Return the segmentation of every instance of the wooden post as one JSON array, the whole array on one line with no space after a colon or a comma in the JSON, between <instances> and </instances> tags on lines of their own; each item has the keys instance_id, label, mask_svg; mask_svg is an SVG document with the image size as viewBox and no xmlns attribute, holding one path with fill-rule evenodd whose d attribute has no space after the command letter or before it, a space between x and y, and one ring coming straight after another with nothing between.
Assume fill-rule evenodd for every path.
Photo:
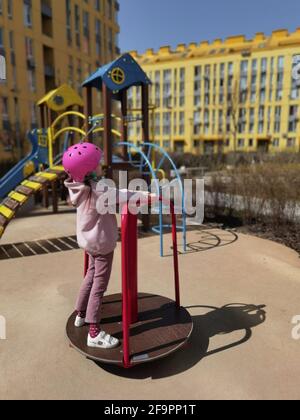
<instances>
[{"instance_id":1,"label":"wooden post","mask_svg":"<svg viewBox=\"0 0 300 420\"><path fill-rule=\"evenodd\" d=\"M102 87L104 107L104 146L105 170L105 174L106 178L111 179L113 178L112 159L112 150L113 146L112 141L112 123L111 119L112 107L112 97L111 92L103 82Z\"/></svg>"},{"instance_id":2,"label":"wooden post","mask_svg":"<svg viewBox=\"0 0 300 420\"><path fill-rule=\"evenodd\" d=\"M92 97L92 89L89 85L87 88L86 86L85 110L84 111L86 118L86 122L85 126L86 128L86 132L89 132L90 128L91 130L92 125L89 121L89 117L91 117L93 116ZM92 142L93 140L93 133L89 133L88 138L87 136L87 141Z\"/></svg>"},{"instance_id":3,"label":"wooden post","mask_svg":"<svg viewBox=\"0 0 300 420\"><path fill-rule=\"evenodd\" d=\"M123 91L122 92L121 104L122 116L122 142L128 142L128 127L127 118L128 110L127 95L127 91L125 90ZM122 152L122 156L125 161L128 161L128 148L127 146L123 146Z\"/></svg>"},{"instance_id":4,"label":"wooden post","mask_svg":"<svg viewBox=\"0 0 300 420\"><path fill-rule=\"evenodd\" d=\"M46 184L45 185L43 189L43 204L46 209L50 208L49 207L49 192L48 187L49 189L48 183Z\"/></svg>"},{"instance_id":5,"label":"wooden post","mask_svg":"<svg viewBox=\"0 0 300 420\"><path fill-rule=\"evenodd\" d=\"M150 141L149 136L149 89L148 85L144 84L142 86L142 115L143 119L142 124L142 133L143 143L148 142ZM148 214L142 216L143 226L143 230L147 233L150 229L150 215ZM144 174L143 178L147 183L148 187L149 186L151 182L151 178L149 174L148 175ZM149 148L145 146L143 150L146 155L148 155Z\"/></svg>"}]
</instances>

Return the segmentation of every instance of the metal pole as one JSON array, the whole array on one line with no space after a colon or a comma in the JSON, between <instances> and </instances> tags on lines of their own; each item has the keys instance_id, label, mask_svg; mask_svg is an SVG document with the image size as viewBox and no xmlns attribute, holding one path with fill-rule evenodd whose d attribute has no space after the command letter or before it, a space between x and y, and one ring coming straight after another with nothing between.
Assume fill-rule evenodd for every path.
<instances>
[{"instance_id":1,"label":"metal pole","mask_svg":"<svg viewBox=\"0 0 300 420\"><path fill-rule=\"evenodd\" d=\"M177 233L177 228L175 211L173 202L171 204L172 226L172 230L173 250L173 254L174 274L175 286L176 304L179 309L180 307L180 295L179 274L178 254Z\"/></svg>"},{"instance_id":2,"label":"metal pole","mask_svg":"<svg viewBox=\"0 0 300 420\"><path fill-rule=\"evenodd\" d=\"M112 99L111 92L103 82L102 87L104 106L104 151L106 178L112 179L113 175L112 164L112 146L113 148L112 140L112 136L111 132L112 128L111 113L112 115Z\"/></svg>"}]
</instances>

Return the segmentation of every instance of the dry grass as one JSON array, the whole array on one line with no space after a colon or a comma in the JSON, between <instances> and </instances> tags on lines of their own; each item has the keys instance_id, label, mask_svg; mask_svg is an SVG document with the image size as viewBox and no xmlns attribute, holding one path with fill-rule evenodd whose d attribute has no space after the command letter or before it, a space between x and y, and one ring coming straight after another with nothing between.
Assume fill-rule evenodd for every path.
<instances>
[{"instance_id":1,"label":"dry grass","mask_svg":"<svg viewBox=\"0 0 300 420\"><path fill-rule=\"evenodd\" d=\"M267 163L255 165L249 165L212 174L206 190L210 193L209 212L217 217L238 218L244 226L251 226L251 229L263 230L275 238L283 239L283 242L298 250L300 245L300 163ZM288 238L292 238L290 244Z\"/></svg>"}]
</instances>

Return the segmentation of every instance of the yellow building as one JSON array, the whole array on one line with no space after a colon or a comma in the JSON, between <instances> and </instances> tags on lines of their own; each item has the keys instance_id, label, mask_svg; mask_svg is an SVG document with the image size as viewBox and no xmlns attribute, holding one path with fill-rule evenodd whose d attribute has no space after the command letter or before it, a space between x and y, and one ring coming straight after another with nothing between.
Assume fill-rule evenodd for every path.
<instances>
[{"instance_id":1,"label":"yellow building","mask_svg":"<svg viewBox=\"0 0 300 420\"><path fill-rule=\"evenodd\" d=\"M300 28L293 33L283 30L274 31L270 37L258 32L253 39L248 40L243 36L232 36L223 41L218 39L211 43L205 42L180 45L174 50L167 46L160 48L157 53L150 49L140 56L136 51L131 52L152 80L151 101L153 106L152 131L156 142L167 149L196 153L243 152L269 151L270 153L282 151L300 152L300 136L298 120L300 108ZM141 100L138 90L131 92L130 100L132 109L139 109ZM130 136L133 141L140 141L141 127L131 125Z\"/></svg>"},{"instance_id":2,"label":"yellow building","mask_svg":"<svg viewBox=\"0 0 300 420\"><path fill-rule=\"evenodd\" d=\"M12 158L12 151L16 150L23 140L25 131L39 124L36 103L48 91L65 83L71 85L81 94L81 83L92 71L101 65L112 60L119 54L118 41L119 28L118 21L119 2L114 0L0 0L0 54L6 56L7 68L7 82L0 82L0 159Z\"/></svg>"}]
</instances>

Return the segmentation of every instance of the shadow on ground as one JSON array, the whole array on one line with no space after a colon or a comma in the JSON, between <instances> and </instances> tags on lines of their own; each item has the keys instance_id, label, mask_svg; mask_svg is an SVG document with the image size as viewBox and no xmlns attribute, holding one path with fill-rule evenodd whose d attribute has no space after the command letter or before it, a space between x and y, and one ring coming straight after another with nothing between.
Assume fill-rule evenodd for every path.
<instances>
[{"instance_id":1,"label":"shadow on ground","mask_svg":"<svg viewBox=\"0 0 300 420\"><path fill-rule=\"evenodd\" d=\"M188 343L183 349L169 357L158 361L138 366L128 370L108 365L96 364L101 368L108 372L117 376L134 379L147 379L145 378L159 379L179 374L190 369L197 364L204 358L240 346L252 338L252 329L265 322L266 318L265 305L241 304L229 304L221 308L199 305L187 307L192 313L196 311L200 312L209 311L205 314L193 316L194 329L191 337ZM224 336L224 345L214 349L210 349L210 340L217 336ZM230 342L230 334L237 331L241 331L241 337L239 340Z\"/></svg>"}]
</instances>

